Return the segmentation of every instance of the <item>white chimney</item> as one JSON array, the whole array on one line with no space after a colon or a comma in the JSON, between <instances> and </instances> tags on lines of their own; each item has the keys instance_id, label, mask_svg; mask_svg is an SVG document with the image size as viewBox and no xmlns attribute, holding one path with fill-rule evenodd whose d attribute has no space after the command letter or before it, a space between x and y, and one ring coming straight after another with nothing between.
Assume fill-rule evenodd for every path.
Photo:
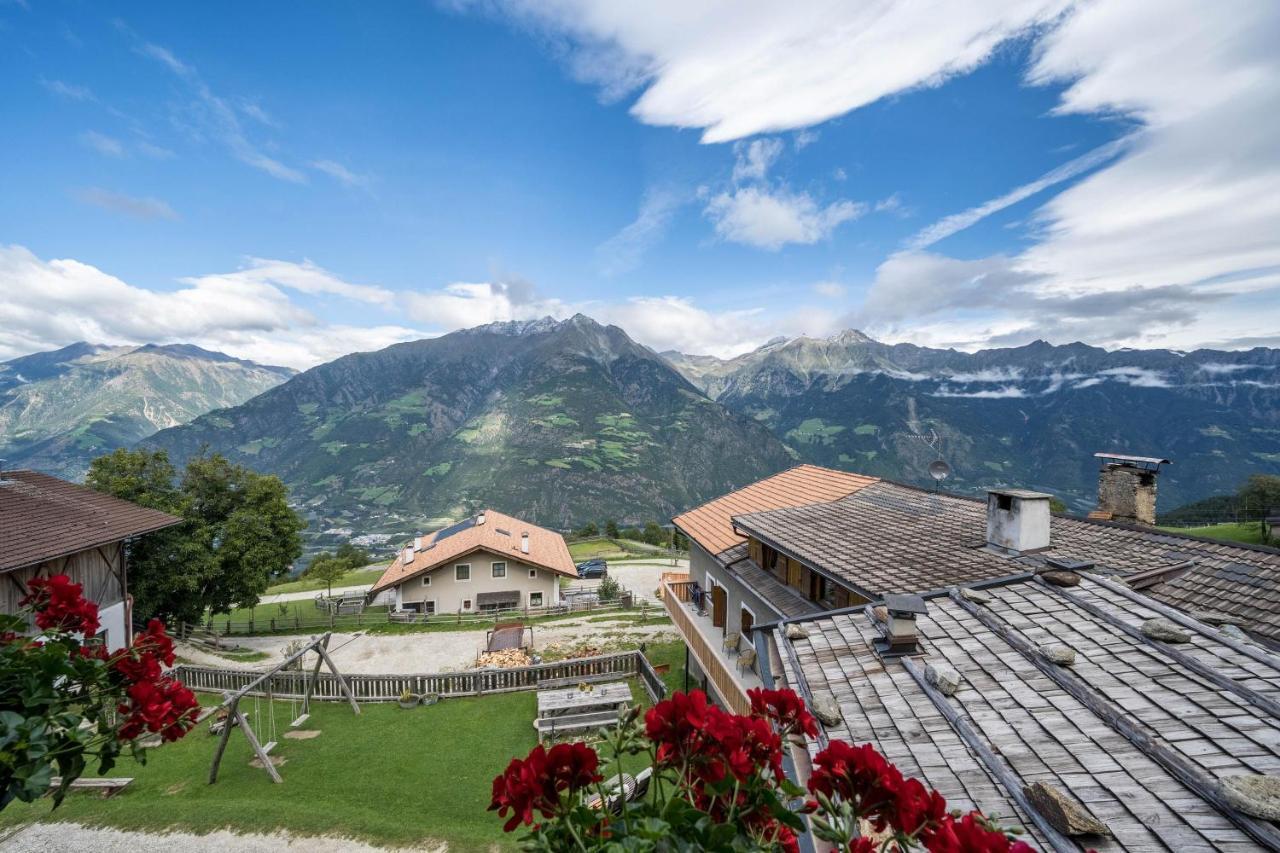
<instances>
[{"instance_id":1,"label":"white chimney","mask_svg":"<svg viewBox=\"0 0 1280 853\"><path fill-rule=\"evenodd\" d=\"M1050 545L1050 494L1018 489L1003 489L988 491L986 540L987 544L1008 552L1024 553L1047 549Z\"/></svg>"},{"instance_id":2,"label":"white chimney","mask_svg":"<svg viewBox=\"0 0 1280 853\"><path fill-rule=\"evenodd\" d=\"M527 554L529 553L529 534L525 531L521 536L520 549L522 553Z\"/></svg>"},{"instance_id":3,"label":"white chimney","mask_svg":"<svg viewBox=\"0 0 1280 853\"><path fill-rule=\"evenodd\" d=\"M486 519L485 512L481 511L478 515L476 521L476 525L481 525L485 524Z\"/></svg>"},{"instance_id":4,"label":"white chimney","mask_svg":"<svg viewBox=\"0 0 1280 853\"><path fill-rule=\"evenodd\" d=\"M420 551L423 547L423 541L424 537L421 535L415 536L414 549Z\"/></svg>"},{"instance_id":5,"label":"white chimney","mask_svg":"<svg viewBox=\"0 0 1280 853\"><path fill-rule=\"evenodd\" d=\"M403 549L402 560L403 564L409 564L413 562L414 556L414 550L412 546L407 546Z\"/></svg>"}]
</instances>

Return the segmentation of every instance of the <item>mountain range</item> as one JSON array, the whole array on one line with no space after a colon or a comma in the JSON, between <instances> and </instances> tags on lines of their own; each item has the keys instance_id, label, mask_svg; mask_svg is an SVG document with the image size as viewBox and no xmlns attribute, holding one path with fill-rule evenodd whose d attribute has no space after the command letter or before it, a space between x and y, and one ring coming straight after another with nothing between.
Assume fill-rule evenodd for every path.
<instances>
[{"instance_id":1,"label":"mountain range","mask_svg":"<svg viewBox=\"0 0 1280 853\"><path fill-rule=\"evenodd\" d=\"M579 317L498 323L341 358L297 374L186 346L103 347L85 343L0 364L0 452L14 462L77 478L95 454L135 443L168 450L178 464L207 447L262 471L281 475L311 522L311 535L396 534L432 526L486 505L559 528L611 518L624 522L659 519L802 460L928 486L929 464L941 458L951 466L945 488L974 494L987 487L1013 485L1052 492L1078 511L1093 507L1098 451L1159 455L1175 461L1160 476L1160 509L1232 491L1251 473L1280 473L1280 350L1217 351L1107 350L1078 343L963 352L878 342L852 329L828 338L779 338L734 359L651 351L617 328Z\"/></svg>"},{"instance_id":2,"label":"mountain range","mask_svg":"<svg viewBox=\"0 0 1280 853\"><path fill-rule=\"evenodd\" d=\"M32 467L74 480L82 478L92 458L119 447L128 447L158 430L186 422L212 409L234 406L288 379L296 372L288 368L264 366L189 345L110 346L80 342L51 352L39 353L0 363L0 456L12 467Z\"/></svg>"},{"instance_id":3,"label":"mountain range","mask_svg":"<svg viewBox=\"0 0 1280 853\"><path fill-rule=\"evenodd\" d=\"M997 485L1013 485L1053 492L1076 510L1094 506L1098 451L1165 457L1175 462L1159 476L1159 506L1166 509L1213 494L1230 493L1251 473L1280 473L1280 350L1261 348L1244 351L1107 350L1078 343L1056 346L1040 341L1020 347L967 352L880 343L852 329L828 338L775 339L757 350L728 360L669 352L662 355L713 400L763 424L807 461L928 485L927 465L940 458L952 468L946 488L970 492Z\"/></svg>"},{"instance_id":4,"label":"mountain range","mask_svg":"<svg viewBox=\"0 0 1280 853\"><path fill-rule=\"evenodd\" d=\"M312 533L376 533L423 529L485 506L558 527L611 518L626 522L660 518L790 465L793 456L764 425L713 402L653 351L632 341L622 330L579 315L571 319L494 324L340 358L305 372L239 406L215 411L150 437L145 445L167 449L179 463L206 446L258 469L280 475L310 517Z\"/></svg>"}]
</instances>

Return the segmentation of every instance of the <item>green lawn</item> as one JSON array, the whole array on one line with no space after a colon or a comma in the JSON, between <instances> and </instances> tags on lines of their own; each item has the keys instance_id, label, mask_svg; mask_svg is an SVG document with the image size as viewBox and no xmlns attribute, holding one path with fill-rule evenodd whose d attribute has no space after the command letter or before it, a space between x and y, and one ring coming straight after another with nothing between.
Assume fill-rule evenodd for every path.
<instances>
[{"instance_id":1,"label":"green lawn","mask_svg":"<svg viewBox=\"0 0 1280 853\"><path fill-rule=\"evenodd\" d=\"M616 561L667 555L666 548L632 540L598 537L569 542L569 551L574 560L580 562L585 560L599 558Z\"/></svg>"},{"instance_id":2,"label":"green lawn","mask_svg":"<svg viewBox=\"0 0 1280 853\"><path fill-rule=\"evenodd\" d=\"M275 786L263 770L248 766L252 753L241 734L234 731L216 785L207 785L208 768L216 741L203 724L181 741L150 751L145 767L125 758L109 776L134 776L134 784L109 800L90 792L74 792L55 813L47 799L34 804L14 803L0 813L0 830L35 821L66 821L144 831L181 830L202 833L224 828L249 833L283 830L302 835L345 835L378 844L420 846L446 840L451 851L515 849L515 836L505 836L495 815L486 811L493 779L512 757L523 756L537 742L531 724L536 714L536 693L521 692L444 700L437 705L404 711L394 704L364 704L358 717L343 703L315 703L305 729L322 731L316 739L296 741L282 737L296 708L289 702L275 702L278 747L272 754L287 759L279 770L285 782ZM684 644L678 641L647 644L646 653L651 663L670 666L664 677L669 693L683 688ZM267 703L245 699L243 705L261 738L269 739ZM643 758L628 758L626 769L634 774L645 763ZM648 703L638 680L632 682L636 702Z\"/></svg>"},{"instance_id":3,"label":"green lawn","mask_svg":"<svg viewBox=\"0 0 1280 853\"><path fill-rule=\"evenodd\" d=\"M1247 523L1228 523L1199 527L1160 527L1159 529L1171 532L1191 535L1199 537L1251 544L1264 544L1259 523L1255 522Z\"/></svg>"},{"instance_id":4,"label":"green lawn","mask_svg":"<svg viewBox=\"0 0 1280 853\"><path fill-rule=\"evenodd\" d=\"M349 572L331 585L334 589L351 586L370 585L374 583L386 569L385 565L358 569ZM325 591L328 585L320 581L308 579L299 579L278 584L268 588L266 595L312 591Z\"/></svg>"},{"instance_id":5,"label":"green lawn","mask_svg":"<svg viewBox=\"0 0 1280 853\"><path fill-rule=\"evenodd\" d=\"M305 728L321 730L319 738L297 741L282 738L292 711L288 702L275 703L280 739L274 754L287 759L279 769L284 782L275 786L264 771L247 766L252 753L241 734L234 732L215 786L206 783L215 740L202 725L181 741L151 751L145 767L124 759L110 775L135 777L133 785L107 800L91 792L74 792L55 813L47 799L34 804L14 803L0 813L0 827L40 820L62 820L140 830L179 829L201 833L226 827L241 832L270 832L280 828L302 835L346 835L384 844L424 846L431 840L446 840L451 850L486 850L494 844L515 848L493 813L486 812L492 780L513 756L523 756L537 742L531 724L535 714L535 692L523 692L446 700L437 705L404 711L394 704L366 704L357 718L345 704L317 703ZM268 734L255 722L259 735Z\"/></svg>"}]
</instances>

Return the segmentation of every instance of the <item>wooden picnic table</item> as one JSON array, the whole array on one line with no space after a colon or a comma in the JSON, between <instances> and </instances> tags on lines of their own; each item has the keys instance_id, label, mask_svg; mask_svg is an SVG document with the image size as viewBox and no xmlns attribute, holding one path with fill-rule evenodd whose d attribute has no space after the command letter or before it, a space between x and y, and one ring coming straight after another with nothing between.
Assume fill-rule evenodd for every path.
<instances>
[{"instance_id":1,"label":"wooden picnic table","mask_svg":"<svg viewBox=\"0 0 1280 853\"><path fill-rule=\"evenodd\" d=\"M589 685L589 690L582 690L576 687L538 691L537 697L538 717L544 719L563 716L588 714L602 711L619 710L631 703L632 697L630 686L625 682L608 682L608 683Z\"/></svg>"}]
</instances>

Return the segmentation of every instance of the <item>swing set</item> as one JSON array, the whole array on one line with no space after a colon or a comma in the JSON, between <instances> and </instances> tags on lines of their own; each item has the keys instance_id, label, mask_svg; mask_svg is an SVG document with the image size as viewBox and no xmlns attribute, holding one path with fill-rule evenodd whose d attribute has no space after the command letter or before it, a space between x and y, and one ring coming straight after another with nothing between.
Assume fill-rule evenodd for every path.
<instances>
[{"instance_id":1,"label":"swing set","mask_svg":"<svg viewBox=\"0 0 1280 853\"><path fill-rule=\"evenodd\" d=\"M341 675L327 652L332 633L327 633L313 638L309 643L289 656L278 665L234 692L226 692L219 708L226 711L210 770L209 784L216 782L220 764L233 728L240 728L261 764L275 783L282 783L282 778L270 759L270 754L277 744L277 735L274 704L274 677L312 651L317 654L315 665L305 677L300 714L296 692L290 694L292 717L291 728L301 728L310 717L310 704L316 685L322 663L328 667L357 716L360 709L346 679ZM240 702L252 691L254 704L252 715L255 720L262 721L260 702L263 692L259 687L264 684L267 707L267 727L268 741L262 745L249 722L250 715L240 711Z\"/></svg>"}]
</instances>

